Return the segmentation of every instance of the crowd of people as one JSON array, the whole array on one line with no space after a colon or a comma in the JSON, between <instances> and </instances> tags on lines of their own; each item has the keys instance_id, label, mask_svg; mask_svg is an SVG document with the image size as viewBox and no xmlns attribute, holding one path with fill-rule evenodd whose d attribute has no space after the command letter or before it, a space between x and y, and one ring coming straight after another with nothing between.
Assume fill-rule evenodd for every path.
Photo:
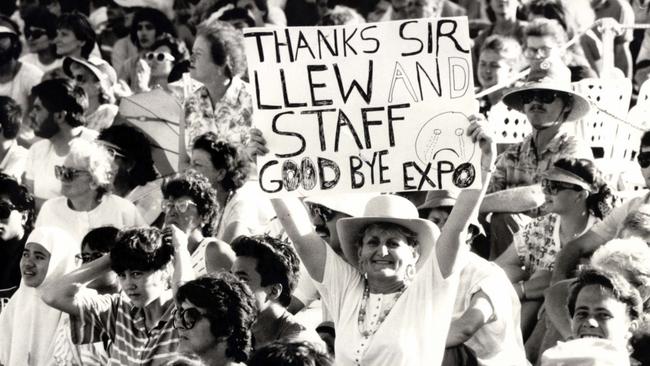
<instances>
[{"instance_id":1,"label":"crowd of people","mask_svg":"<svg viewBox=\"0 0 650 366\"><path fill-rule=\"evenodd\" d=\"M650 21L650 6L643 0L169 0L1 0L0 13L0 366L101 365L316 365L500 365L650 365L650 192L621 195L601 171L599 152L575 134L574 123L588 117L593 105L572 84L587 78L621 78L640 87L650 76L650 33L627 26ZM252 126L253 100L243 43L242 28L274 26L330 26L447 16L468 16L477 93L483 92L475 111L460 111L471 117L467 135L480 149L481 186L476 189L267 198L257 183L256 157L269 153L263 133ZM493 107L500 104L524 114L533 131L520 142L498 147L488 120ZM650 186L650 126L640 139L636 160L646 185ZM161 124L153 134L137 122L143 119ZM185 121L180 138L165 122ZM520 81L515 76L528 67L531 71Z\"/></svg>"}]
</instances>

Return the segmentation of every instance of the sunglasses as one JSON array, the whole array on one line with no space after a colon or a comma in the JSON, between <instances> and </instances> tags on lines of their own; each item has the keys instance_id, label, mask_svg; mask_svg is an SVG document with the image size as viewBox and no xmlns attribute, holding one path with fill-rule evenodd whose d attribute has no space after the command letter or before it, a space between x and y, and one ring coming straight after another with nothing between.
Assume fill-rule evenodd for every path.
<instances>
[{"instance_id":1,"label":"sunglasses","mask_svg":"<svg viewBox=\"0 0 650 366\"><path fill-rule=\"evenodd\" d=\"M60 180L66 182L73 181L77 177L84 174L89 174L88 170L83 170L71 168L63 166L55 166L55 177Z\"/></svg>"},{"instance_id":2,"label":"sunglasses","mask_svg":"<svg viewBox=\"0 0 650 366\"><path fill-rule=\"evenodd\" d=\"M172 324L174 328L178 329L191 330L200 319L206 317L210 315L202 313L196 308L189 308L185 309L181 308L175 308L172 313Z\"/></svg>"},{"instance_id":3,"label":"sunglasses","mask_svg":"<svg viewBox=\"0 0 650 366\"><path fill-rule=\"evenodd\" d=\"M640 152L637 157L637 161L641 168L648 168L646 167L650 166L650 152Z\"/></svg>"},{"instance_id":4,"label":"sunglasses","mask_svg":"<svg viewBox=\"0 0 650 366\"><path fill-rule=\"evenodd\" d=\"M30 28L25 30L25 36L26 38L30 38L37 39L47 34L46 30L35 28Z\"/></svg>"},{"instance_id":5,"label":"sunglasses","mask_svg":"<svg viewBox=\"0 0 650 366\"><path fill-rule=\"evenodd\" d=\"M544 104L550 104L560 95L556 92L551 90L531 90L526 92L522 93L521 97L524 104L528 104L532 102L532 101L536 99Z\"/></svg>"},{"instance_id":6,"label":"sunglasses","mask_svg":"<svg viewBox=\"0 0 650 366\"><path fill-rule=\"evenodd\" d=\"M105 253L98 252L97 253L91 254L79 254L75 255L75 258L78 264L84 264L89 263L97 259L101 258L104 254Z\"/></svg>"},{"instance_id":7,"label":"sunglasses","mask_svg":"<svg viewBox=\"0 0 650 366\"><path fill-rule=\"evenodd\" d=\"M543 179L541 183L543 193L550 195L557 195L559 191L566 190L571 190L579 192L583 190L583 188L573 184L562 182L545 179Z\"/></svg>"},{"instance_id":8,"label":"sunglasses","mask_svg":"<svg viewBox=\"0 0 650 366\"><path fill-rule=\"evenodd\" d=\"M9 218L9 215L10 217L12 211L17 209L14 205L8 202L4 201L0 201L0 219L4 220L5 219Z\"/></svg>"},{"instance_id":9,"label":"sunglasses","mask_svg":"<svg viewBox=\"0 0 650 366\"><path fill-rule=\"evenodd\" d=\"M182 213L186 213L190 206L194 206L194 207L198 206L193 202L188 200L183 201L179 201L163 200L162 203L162 210L165 212L169 212L173 207L176 211L177 212Z\"/></svg>"},{"instance_id":10,"label":"sunglasses","mask_svg":"<svg viewBox=\"0 0 650 366\"><path fill-rule=\"evenodd\" d=\"M529 58L546 58L550 57L553 48L549 47L532 48L528 48L524 49L523 53L524 57Z\"/></svg>"},{"instance_id":11,"label":"sunglasses","mask_svg":"<svg viewBox=\"0 0 650 366\"><path fill-rule=\"evenodd\" d=\"M332 220L335 217L336 213L335 211L328 208L324 206L317 204L313 204L307 203L308 207L310 211L310 212L313 216L320 217L323 222L327 222Z\"/></svg>"},{"instance_id":12,"label":"sunglasses","mask_svg":"<svg viewBox=\"0 0 650 366\"><path fill-rule=\"evenodd\" d=\"M153 61L155 60L159 62L162 62L166 60L169 61L174 61L175 59L170 53L164 52L149 52L145 54L145 59L149 61Z\"/></svg>"}]
</instances>

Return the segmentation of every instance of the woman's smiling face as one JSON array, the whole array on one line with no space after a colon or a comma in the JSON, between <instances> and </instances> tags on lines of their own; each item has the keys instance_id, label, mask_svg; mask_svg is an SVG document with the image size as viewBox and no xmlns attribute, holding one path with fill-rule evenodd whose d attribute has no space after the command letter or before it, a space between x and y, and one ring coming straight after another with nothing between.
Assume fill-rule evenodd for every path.
<instances>
[{"instance_id":1,"label":"woman's smiling face","mask_svg":"<svg viewBox=\"0 0 650 366\"><path fill-rule=\"evenodd\" d=\"M363 273L367 273L369 281L373 280L385 282L397 282L405 280L408 266L415 266L418 258L418 254L414 247L410 246L407 238L405 234L395 226L380 224L370 226L366 230L358 250L359 258L359 263Z\"/></svg>"},{"instance_id":2,"label":"woman's smiling face","mask_svg":"<svg viewBox=\"0 0 650 366\"><path fill-rule=\"evenodd\" d=\"M32 242L26 244L20 262L20 268L23 281L26 286L31 287L39 287L44 281L49 267L50 253L41 245L37 243L30 243Z\"/></svg>"}]
</instances>

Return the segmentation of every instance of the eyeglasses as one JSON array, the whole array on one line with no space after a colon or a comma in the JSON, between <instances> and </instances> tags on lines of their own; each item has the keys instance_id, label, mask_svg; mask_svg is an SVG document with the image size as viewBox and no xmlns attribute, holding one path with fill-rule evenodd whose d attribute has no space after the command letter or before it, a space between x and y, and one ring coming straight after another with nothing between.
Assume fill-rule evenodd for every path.
<instances>
[{"instance_id":1,"label":"eyeglasses","mask_svg":"<svg viewBox=\"0 0 650 366\"><path fill-rule=\"evenodd\" d=\"M536 99L540 102L544 104L549 104L553 102L557 98L559 94L557 92L550 90L539 89L535 90L530 90L523 93L521 95L522 100L524 104L528 104L532 102L532 101Z\"/></svg>"},{"instance_id":2,"label":"eyeglasses","mask_svg":"<svg viewBox=\"0 0 650 366\"><path fill-rule=\"evenodd\" d=\"M173 207L176 211L177 212L182 213L186 213L190 206L192 206L196 207L197 205L193 202L189 200L181 201L162 200L162 210L166 212L169 212Z\"/></svg>"},{"instance_id":3,"label":"eyeglasses","mask_svg":"<svg viewBox=\"0 0 650 366\"><path fill-rule=\"evenodd\" d=\"M545 179L543 179L541 183L543 193L550 195L557 195L559 191L564 190L573 190L578 192L583 190L583 188L573 184L562 182Z\"/></svg>"},{"instance_id":4,"label":"eyeglasses","mask_svg":"<svg viewBox=\"0 0 650 366\"><path fill-rule=\"evenodd\" d=\"M97 253L83 255L85 254L79 254L75 255L75 259L79 265L80 262L82 264L89 263L104 256L104 253L99 252L95 252Z\"/></svg>"},{"instance_id":5,"label":"eyeglasses","mask_svg":"<svg viewBox=\"0 0 650 366\"><path fill-rule=\"evenodd\" d=\"M637 161L641 168L648 168L646 167L650 166L650 152L640 152L637 157Z\"/></svg>"},{"instance_id":6,"label":"eyeglasses","mask_svg":"<svg viewBox=\"0 0 650 366\"><path fill-rule=\"evenodd\" d=\"M12 204L8 202L4 201L0 201L0 219L4 220L5 219L9 218L10 215L13 210L16 210L16 207Z\"/></svg>"},{"instance_id":7,"label":"eyeglasses","mask_svg":"<svg viewBox=\"0 0 650 366\"><path fill-rule=\"evenodd\" d=\"M30 38L37 39L47 34L46 30L41 29L37 28L29 28L25 30L25 36L26 38Z\"/></svg>"},{"instance_id":8,"label":"eyeglasses","mask_svg":"<svg viewBox=\"0 0 650 366\"><path fill-rule=\"evenodd\" d=\"M62 181L73 181L77 177L83 174L89 174L88 170L83 170L71 168L63 166L55 166L55 177Z\"/></svg>"},{"instance_id":9,"label":"eyeglasses","mask_svg":"<svg viewBox=\"0 0 650 366\"><path fill-rule=\"evenodd\" d=\"M324 206L318 204L314 204L308 203L307 205L312 215L315 216L320 217L323 222L327 222L332 220L335 217L336 213L335 211L328 208Z\"/></svg>"},{"instance_id":10,"label":"eyeglasses","mask_svg":"<svg viewBox=\"0 0 650 366\"><path fill-rule=\"evenodd\" d=\"M172 313L172 324L174 328L188 330L192 329L195 325L200 319L206 317L210 315L202 313L196 308L189 308L185 309L177 307Z\"/></svg>"},{"instance_id":11,"label":"eyeglasses","mask_svg":"<svg viewBox=\"0 0 650 366\"><path fill-rule=\"evenodd\" d=\"M535 48L529 47L525 49L524 49L523 53L524 57L529 58L546 58L550 57L551 53L554 49L550 47L545 47Z\"/></svg>"},{"instance_id":12,"label":"eyeglasses","mask_svg":"<svg viewBox=\"0 0 650 366\"><path fill-rule=\"evenodd\" d=\"M175 59L170 53L164 52L149 52L145 54L145 59L149 61L151 61L155 60L159 62L162 62L166 60L169 61L174 61Z\"/></svg>"}]
</instances>

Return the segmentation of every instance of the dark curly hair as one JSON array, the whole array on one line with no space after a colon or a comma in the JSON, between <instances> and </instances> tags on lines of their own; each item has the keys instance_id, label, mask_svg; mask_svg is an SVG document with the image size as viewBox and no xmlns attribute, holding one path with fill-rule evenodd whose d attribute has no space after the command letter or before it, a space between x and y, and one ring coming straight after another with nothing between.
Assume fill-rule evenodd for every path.
<instances>
[{"instance_id":1,"label":"dark curly hair","mask_svg":"<svg viewBox=\"0 0 650 366\"><path fill-rule=\"evenodd\" d=\"M164 34L168 34L174 37L177 37L177 32L171 20L162 12L153 8L139 8L135 13L131 24L130 35L131 41L140 49L141 46L137 36L137 29L139 22L148 21L154 26L156 33L156 37L160 37Z\"/></svg>"},{"instance_id":2,"label":"dark curly hair","mask_svg":"<svg viewBox=\"0 0 650 366\"><path fill-rule=\"evenodd\" d=\"M330 355L316 348L312 343L305 341L278 341L267 345L256 351L247 364L247 366L264 366L268 365L281 366L330 366L334 364Z\"/></svg>"},{"instance_id":3,"label":"dark curly hair","mask_svg":"<svg viewBox=\"0 0 650 366\"><path fill-rule=\"evenodd\" d=\"M561 158L554 163L554 166L575 174L581 178L592 188L586 201L587 208L592 215L602 220L613 208L616 197L611 189L603 179L601 173L591 160L586 159L566 158Z\"/></svg>"},{"instance_id":4,"label":"dark curly hair","mask_svg":"<svg viewBox=\"0 0 650 366\"><path fill-rule=\"evenodd\" d=\"M133 169L129 172L128 179L129 187L134 188L138 186L147 184L147 183L156 179L157 175L154 165L151 149L151 142L140 130L128 125L123 124L121 125L113 125L101 131L97 140L107 142L118 147L123 155L134 163Z\"/></svg>"},{"instance_id":5,"label":"dark curly hair","mask_svg":"<svg viewBox=\"0 0 650 366\"><path fill-rule=\"evenodd\" d=\"M13 177L3 173L0 173L0 196L7 196L16 209L21 212L26 213L27 218L24 224L25 236L26 237L30 234L33 229L35 214L35 201L33 196L25 186L21 184Z\"/></svg>"},{"instance_id":6,"label":"dark curly hair","mask_svg":"<svg viewBox=\"0 0 650 366\"><path fill-rule=\"evenodd\" d=\"M282 285L282 291L278 299L279 303L284 306L288 306L291 300L291 295L297 284L299 277L299 269L300 261L295 250L291 244L278 238L273 237L269 235L247 236L243 235L235 238L231 245L237 257L249 257L257 259L257 264L256 271L260 274L262 286L278 284Z\"/></svg>"},{"instance_id":7,"label":"dark curly hair","mask_svg":"<svg viewBox=\"0 0 650 366\"><path fill-rule=\"evenodd\" d=\"M96 34L91 24L88 19L84 14L77 11L63 14L58 18L57 29L68 29L72 31L77 39L83 42L83 45L81 49L81 54L83 58L87 59L95 46L96 40Z\"/></svg>"},{"instance_id":8,"label":"dark curly hair","mask_svg":"<svg viewBox=\"0 0 650 366\"><path fill-rule=\"evenodd\" d=\"M643 314L642 309L642 300L638 290L636 289L618 273L588 267L581 270L578 274L577 281L571 286L567 304L570 316L574 316L577 298L582 289L590 285L597 285L611 294L616 300L626 304L627 309L627 313L631 320L636 320Z\"/></svg>"},{"instance_id":9,"label":"dark curly hair","mask_svg":"<svg viewBox=\"0 0 650 366\"><path fill-rule=\"evenodd\" d=\"M258 311L253 295L245 283L232 274L225 272L214 274L209 274L183 284L178 290L176 296L176 300L179 305L186 300L206 311L207 317L210 321L210 330L215 338L226 337L227 348L225 352L226 356L237 362L245 362L249 357L252 347L252 333L251 329Z\"/></svg>"},{"instance_id":10,"label":"dark curly hair","mask_svg":"<svg viewBox=\"0 0 650 366\"><path fill-rule=\"evenodd\" d=\"M123 273L127 270L152 271L164 269L171 262L173 255L173 248L171 243L164 240L160 229L153 227L141 227L121 230L117 235L115 245L110 251L111 265L111 269L118 274Z\"/></svg>"},{"instance_id":11,"label":"dark curly hair","mask_svg":"<svg viewBox=\"0 0 650 366\"><path fill-rule=\"evenodd\" d=\"M119 229L112 226L105 226L101 227L98 227L91 230L83 237L81 247L82 249L87 246L89 249L97 251L103 253L109 253L115 244Z\"/></svg>"},{"instance_id":12,"label":"dark curly hair","mask_svg":"<svg viewBox=\"0 0 650 366\"><path fill-rule=\"evenodd\" d=\"M200 24L197 31L197 37L202 36L207 40L210 46L210 54L213 61L216 65L225 66L225 74L230 80L235 76L241 76L245 74L247 69L245 53L243 43L243 36L241 32L229 23L217 20L215 21L207 21Z\"/></svg>"},{"instance_id":13,"label":"dark curly hair","mask_svg":"<svg viewBox=\"0 0 650 366\"><path fill-rule=\"evenodd\" d=\"M16 138L20 128L22 120L22 112L21 108L11 97L5 96L0 96L0 126L2 129L2 134L5 139L12 139Z\"/></svg>"},{"instance_id":14,"label":"dark curly hair","mask_svg":"<svg viewBox=\"0 0 650 366\"><path fill-rule=\"evenodd\" d=\"M178 173L173 176L166 179L162 186L162 191L164 199L175 199L184 196L189 196L193 202L197 205L197 210L204 223L202 230L203 235L208 236L212 235L215 227L215 223L219 209L219 205L217 199L217 193L207 178L203 175L194 170L190 169L182 173Z\"/></svg>"},{"instance_id":15,"label":"dark curly hair","mask_svg":"<svg viewBox=\"0 0 650 366\"><path fill-rule=\"evenodd\" d=\"M65 120L71 127L76 127L85 125L85 119L84 115L85 111L88 107L88 99L85 91L72 80L64 79L50 79L41 82L32 88L30 96L34 99L39 98L45 108L50 112L55 112L66 111Z\"/></svg>"},{"instance_id":16,"label":"dark curly hair","mask_svg":"<svg viewBox=\"0 0 650 366\"><path fill-rule=\"evenodd\" d=\"M197 137L193 144L193 149L199 149L208 153L214 169L225 169L225 176L221 182L222 188L226 191L236 190L243 186L249 176L251 169L251 163L250 159L240 146L234 143L220 139L214 132L208 132Z\"/></svg>"}]
</instances>

